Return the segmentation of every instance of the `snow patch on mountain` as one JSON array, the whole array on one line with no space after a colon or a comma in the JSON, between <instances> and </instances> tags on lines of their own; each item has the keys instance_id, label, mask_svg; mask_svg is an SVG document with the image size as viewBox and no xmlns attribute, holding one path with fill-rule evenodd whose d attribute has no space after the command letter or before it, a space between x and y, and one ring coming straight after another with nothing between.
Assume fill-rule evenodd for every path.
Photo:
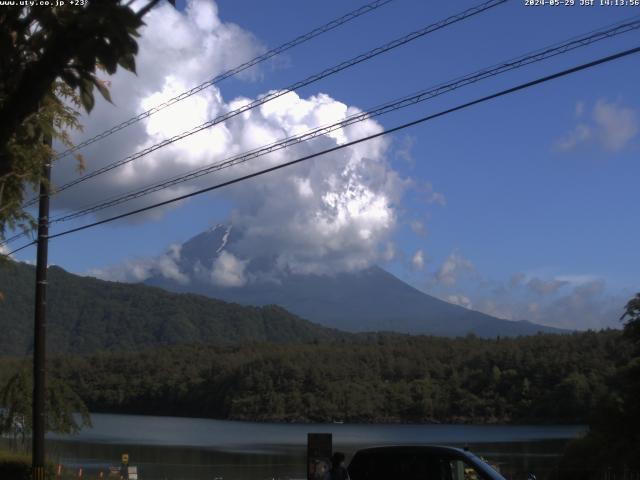
<instances>
[{"instance_id":1,"label":"snow patch on mountain","mask_svg":"<svg viewBox=\"0 0 640 480\"><path fill-rule=\"evenodd\" d=\"M227 245L229 236L232 229L232 225L229 225L226 229L224 234L222 238L222 242L221 244L215 252L219 254L225 247ZM223 227L223 224L219 226Z\"/></svg>"}]
</instances>

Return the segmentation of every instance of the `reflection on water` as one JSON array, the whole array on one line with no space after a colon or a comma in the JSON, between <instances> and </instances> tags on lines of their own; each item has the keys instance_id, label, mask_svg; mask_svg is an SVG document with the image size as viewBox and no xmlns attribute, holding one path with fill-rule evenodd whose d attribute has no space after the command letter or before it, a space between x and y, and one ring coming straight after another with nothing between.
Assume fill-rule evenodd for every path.
<instances>
[{"instance_id":1,"label":"reflection on water","mask_svg":"<svg viewBox=\"0 0 640 480\"><path fill-rule=\"evenodd\" d=\"M304 478L307 432L333 433L334 448L344 451L348 458L358 449L367 446L390 444L424 444L435 443L461 446L468 444L472 451L498 465L507 478L515 480L526 477L526 473L533 471L542 480L557 460L566 441L577 436L585 430L582 426L487 426L429 425L267 424L167 417L158 417L94 414L92 418L94 426L73 437L51 435L48 439L48 455L71 469L83 468L89 475L118 464L122 453L129 453L130 463L138 466L141 480L161 479L210 480L216 478L257 480L277 478Z\"/></svg>"}]
</instances>

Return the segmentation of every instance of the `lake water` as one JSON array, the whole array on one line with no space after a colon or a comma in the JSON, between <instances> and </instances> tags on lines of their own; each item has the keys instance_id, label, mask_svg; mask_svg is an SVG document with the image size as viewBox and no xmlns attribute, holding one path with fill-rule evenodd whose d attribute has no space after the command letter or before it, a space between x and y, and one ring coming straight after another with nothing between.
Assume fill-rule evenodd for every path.
<instances>
[{"instance_id":1,"label":"lake water","mask_svg":"<svg viewBox=\"0 0 640 480\"><path fill-rule=\"evenodd\" d=\"M524 478L531 470L542 480L558 459L566 442L584 432L585 426L508 426L310 424L280 424L222 421L203 419L123 415L93 414L93 426L73 436L48 435L48 454L70 469L82 468L92 475L113 465L118 465L122 453L129 453L130 464L138 466L141 480L164 479L213 480L217 477L226 480L242 479L251 480L305 478L307 433L333 433L334 450L345 451L348 459L355 450L368 446L396 444L442 444L460 446L468 444L472 451L499 465L504 475L513 480Z\"/></svg>"}]
</instances>

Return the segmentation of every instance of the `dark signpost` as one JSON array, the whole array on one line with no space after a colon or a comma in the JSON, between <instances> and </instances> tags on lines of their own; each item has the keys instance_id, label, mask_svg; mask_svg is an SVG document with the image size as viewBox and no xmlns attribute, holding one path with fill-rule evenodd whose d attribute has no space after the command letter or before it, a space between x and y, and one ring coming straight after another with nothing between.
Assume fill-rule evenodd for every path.
<instances>
[{"instance_id":1,"label":"dark signpost","mask_svg":"<svg viewBox=\"0 0 640 480\"><path fill-rule=\"evenodd\" d=\"M330 469L332 452L332 433L308 433L307 450L307 480L319 480L324 478L326 472Z\"/></svg>"}]
</instances>

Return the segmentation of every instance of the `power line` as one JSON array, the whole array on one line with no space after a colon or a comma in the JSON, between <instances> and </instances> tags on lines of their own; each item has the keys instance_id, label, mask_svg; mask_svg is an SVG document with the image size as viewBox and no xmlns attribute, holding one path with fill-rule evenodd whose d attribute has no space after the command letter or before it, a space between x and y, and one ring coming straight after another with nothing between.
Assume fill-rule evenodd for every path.
<instances>
[{"instance_id":1,"label":"power line","mask_svg":"<svg viewBox=\"0 0 640 480\"><path fill-rule=\"evenodd\" d=\"M36 241L31 241L31 242L20 247L6 254L2 254L8 257L9 257L22 250L28 248L28 247L36 244L38 242Z\"/></svg>"},{"instance_id":2,"label":"power line","mask_svg":"<svg viewBox=\"0 0 640 480\"><path fill-rule=\"evenodd\" d=\"M163 206L198 195L218 189L256 177L323 155L349 147L363 142L408 128L488 101L566 76L640 52L640 46L605 57L527 82L475 100L405 123L390 129L312 154L278 165L274 166L193 192L102 220L57 233L48 237L50 239L74 233ZM36 242L32 242L8 254L10 255Z\"/></svg>"},{"instance_id":3,"label":"power line","mask_svg":"<svg viewBox=\"0 0 640 480\"><path fill-rule=\"evenodd\" d=\"M639 16L634 16L617 23L570 39L514 58L476 72L436 86L429 90L419 92L396 101L381 105L362 113L354 115L340 122L318 128L297 136L287 138L215 164L173 177L166 180L123 195L114 196L68 215L52 219L52 223L69 220L152 193L179 183L205 175L249 160L328 133L356 122L375 117L428 99L478 81L576 49L604 39L616 36L638 28L640 23ZM21 233L0 242L0 247L27 235L27 233Z\"/></svg>"},{"instance_id":4,"label":"power line","mask_svg":"<svg viewBox=\"0 0 640 480\"><path fill-rule=\"evenodd\" d=\"M96 142L136 123L166 108L222 81L288 50L314 38L389 3L394 0L376 0L310 31L265 53L198 85L142 113L108 129L99 134L84 141L79 144L64 151L57 155L54 160L61 159L82 148Z\"/></svg>"},{"instance_id":5,"label":"power line","mask_svg":"<svg viewBox=\"0 0 640 480\"><path fill-rule=\"evenodd\" d=\"M9 244L18 239L28 235L30 233L26 232L21 232L1 241L0 242L0 247Z\"/></svg>"},{"instance_id":6,"label":"power line","mask_svg":"<svg viewBox=\"0 0 640 480\"><path fill-rule=\"evenodd\" d=\"M430 25L387 43L320 72L295 83L285 88L271 93L255 100L237 109L218 116L211 120L140 151L125 158L94 171L59 187L51 194L57 194L73 186L124 165L166 146L234 117L284 95L290 91L294 91L386 52L465 19L476 15L507 2L509 0L490 0L462 12ZM34 204L38 199L33 199L26 203L25 208Z\"/></svg>"},{"instance_id":7,"label":"power line","mask_svg":"<svg viewBox=\"0 0 640 480\"><path fill-rule=\"evenodd\" d=\"M640 17L636 17L616 24L605 29L601 29L515 58L436 86L351 116L341 121L314 129L299 135L286 138L273 143L186 173L182 174L125 194L115 196L68 214L52 219L52 223L70 220L114 206L226 168L231 167L268 154L327 134L350 125L416 104L488 78L568 52L584 46L640 28Z\"/></svg>"},{"instance_id":8,"label":"power line","mask_svg":"<svg viewBox=\"0 0 640 480\"><path fill-rule=\"evenodd\" d=\"M452 24L485 11L508 1L509 0L490 0L484 3L470 8L460 13L428 26L376 48L294 84L282 90L258 99L251 103L224 115L219 116L214 119L136 153L65 184L57 188L51 195L59 193L77 184L114 169L149 154L158 149L210 127L281 96L291 91L295 90L369 59L373 57ZM0 246L10 243L27 234L18 234L11 238L0 242ZM35 197L25 203L23 208L27 208L38 202L39 198ZM140 119L150 116L145 114L155 109L152 109L140 115ZM375 2L359 9L364 9L379 2ZM358 10L346 15L342 19L354 14ZM206 82L192 90L197 89L206 84ZM167 101L171 102L179 97ZM387 2L382 2L379 6ZM284 47L282 46L274 51Z\"/></svg>"}]
</instances>

